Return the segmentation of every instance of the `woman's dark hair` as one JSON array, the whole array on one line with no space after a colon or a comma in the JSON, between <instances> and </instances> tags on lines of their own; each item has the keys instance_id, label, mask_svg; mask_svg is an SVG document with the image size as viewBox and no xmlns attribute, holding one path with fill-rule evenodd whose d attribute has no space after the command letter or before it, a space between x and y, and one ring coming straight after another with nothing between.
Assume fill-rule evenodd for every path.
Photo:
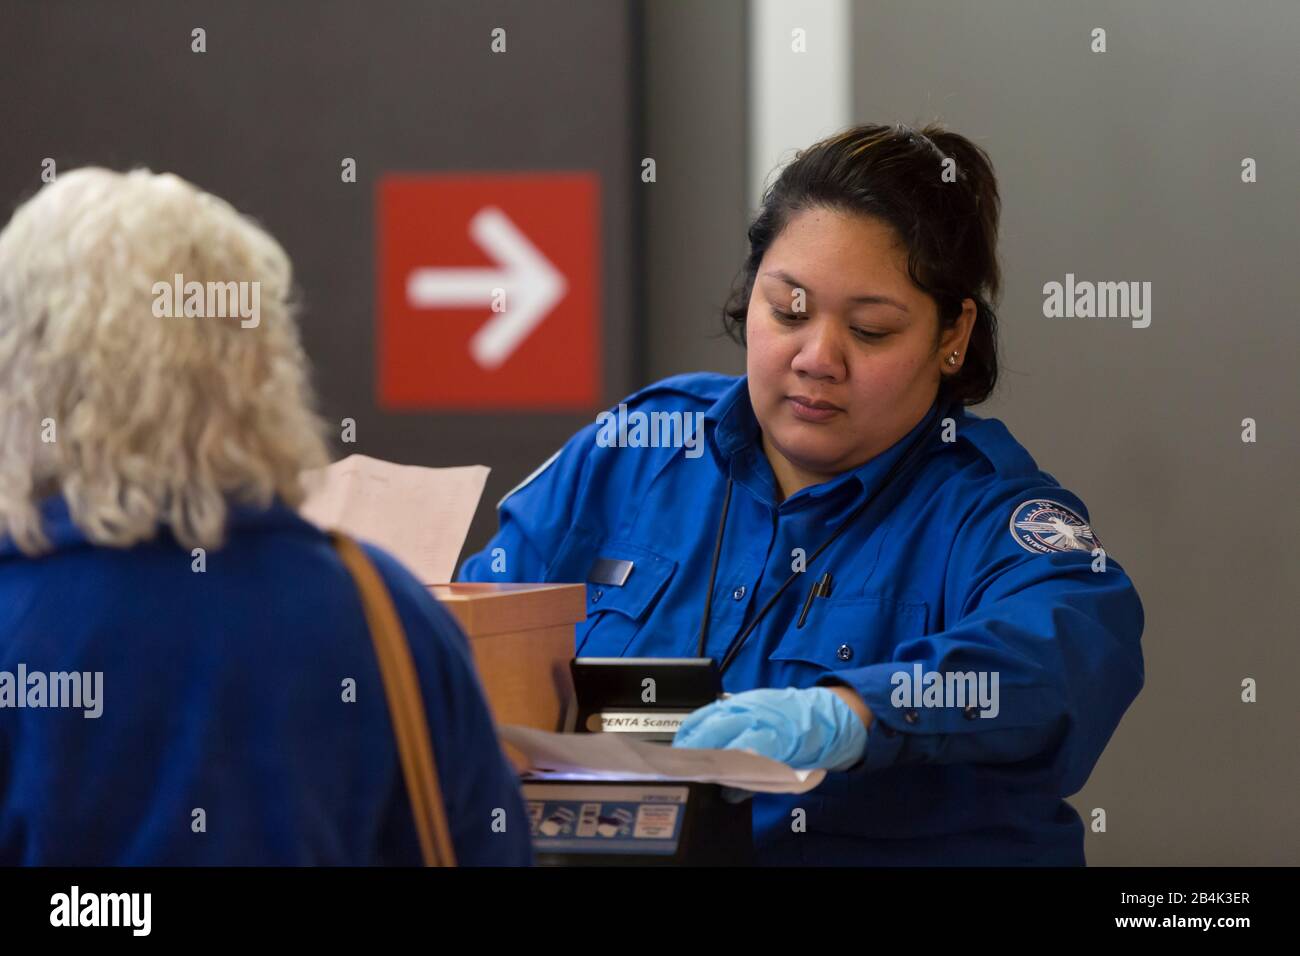
<instances>
[{"instance_id":1,"label":"woman's dark hair","mask_svg":"<svg viewBox=\"0 0 1300 956\"><path fill-rule=\"evenodd\" d=\"M749 256L722 312L726 332L742 346L745 342L745 322L757 271L767 249L796 213L816 206L875 218L891 225L908 250L908 274L917 287L937 301L940 333L954 325L966 297L976 301L977 314L960 372L941 378L941 399L974 406L992 393L997 377L996 315L991 304L999 299L1001 278L996 252L1000 199L991 161L985 151L964 137L933 124L917 130L901 125L857 125L797 153L764 195L761 209L748 229Z\"/></svg>"}]
</instances>

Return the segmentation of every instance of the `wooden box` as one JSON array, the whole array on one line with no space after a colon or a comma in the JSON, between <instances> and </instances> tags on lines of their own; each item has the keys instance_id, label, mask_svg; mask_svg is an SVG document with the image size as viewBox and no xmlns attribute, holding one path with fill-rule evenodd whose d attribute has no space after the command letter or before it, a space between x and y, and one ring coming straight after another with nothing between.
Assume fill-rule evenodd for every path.
<instances>
[{"instance_id":1,"label":"wooden box","mask_svg":"<svg viewBox=\"0 0 1300 956\"><path fill-rule=\"evenodd\" d=\"M575 625L585 620L586 588L580 584L456 583L430 586L431 593L455 617L467 635L482 686L497 724L517 724L550 731L562 730L573 693L569 665L575 650Z\"/></svg>"}]
</instances>

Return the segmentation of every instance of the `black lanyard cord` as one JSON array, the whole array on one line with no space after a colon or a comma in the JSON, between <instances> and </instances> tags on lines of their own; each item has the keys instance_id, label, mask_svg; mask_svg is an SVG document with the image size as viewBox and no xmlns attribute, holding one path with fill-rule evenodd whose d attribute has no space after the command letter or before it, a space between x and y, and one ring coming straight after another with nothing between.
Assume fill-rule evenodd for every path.
<instances>
[{"instance_id":1,"label":"black lanyard cord","mask_svg":"<svg viewBox=\"0 0 1300 956\"><path fill-rule=\"evenodd\" d=\"M754 618L731 642L718 667L718 674L724 673L746 641L787 589L806 572L808 567L856 521L878 498L904 468L914 460L930 434L930 428L928 424L889 471L873 493L844 519L832 535L807 558L803 570L794 571L765 603ZM703 619L700 631L698 656L704 657L710 620L712 596L716 583L716 574L723 542L733 482L729 476L713 557ZM939 421L947 409L946 405L937 409Z\"/></svg>"},{"instance_id":2,"label":"black lanyard cord","mask_svg":"<svg viewBox=\"0 0 1300 956\"><path fill-rule=\"evenodd\" d=\"M704 658L711 611L712 598L714 587L732 491L733 481L728 477L726 488L710 571L709 586L706 596L703 619L699 635L697 656Z\"/></svg>"}]
</instances>

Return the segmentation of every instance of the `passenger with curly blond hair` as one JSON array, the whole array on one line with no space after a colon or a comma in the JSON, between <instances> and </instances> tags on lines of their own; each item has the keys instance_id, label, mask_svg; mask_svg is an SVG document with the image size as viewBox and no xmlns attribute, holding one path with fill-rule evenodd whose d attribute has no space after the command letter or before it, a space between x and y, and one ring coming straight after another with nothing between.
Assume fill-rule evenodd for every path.
<instances>
[{"instance_id":1,"label":"passenger with curly blond hair","mask_svg":"<svg viewBox=\"0 0 1300 956\"><path fill-rule=\"evenodd\" d=\"M415 864L422 858L376 657L357 590L330 539L295 512L305 495L299 475L329 460L291 305L292 269L276 240L224 201L173 175L86 168L62 174L16 211L0 241L0 863L63 865L132 864ZM462 633L416 579L388 554L365 545L409 640L442 787L454 857L463 864L523 864L531 855L518 787L499 749Z\"/></svg>"}]
</instances>

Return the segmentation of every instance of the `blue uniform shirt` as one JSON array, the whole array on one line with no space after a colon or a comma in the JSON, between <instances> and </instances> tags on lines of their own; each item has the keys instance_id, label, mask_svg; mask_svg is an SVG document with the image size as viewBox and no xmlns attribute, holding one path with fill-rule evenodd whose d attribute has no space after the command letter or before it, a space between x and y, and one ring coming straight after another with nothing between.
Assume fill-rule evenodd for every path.
<instances>
[{"instance_id":1,"label":"blue uniform shirt","mask_svg":"<svg viewBox=\"0 0 1300 956\"><path fill-rule=\"evenodd\" d=\"M356 587L326 536L286 507L233 510L226 546L205 554L206 571L166 533L128 550L92 546L72 522L64 501L53 497L41 507L53 551L33 560L0 538L0 673L103 673L96 717L74 708L20 707L0 689L0 865L375 864L420 865L419 847L375 654ZM386 552L365 546L394 603L412 651L428 719L455 852L460 864L528 864L532 852L518 784L498 746L462 632L420 583ZM344 680L355 680L355 703L344 700Z\"/></svg>"},{"instance_id":2,"label":"blue uniform shirt","mask_svg":"<svg viewBox=\"0 0 1300 956\"><path fill-rule=\"evenodd\" d=\"M726 691L847 683L861 695L874 715L864 760L803 795L757 795L752 802L755 843L760 862L850 864L1083 864L1083 822L1063 798L1080 789L1143 681L1141 603L1124 569L1099 547L1084 504L1038 467L1000 422L954 408L949 434L934 426L915 460L777 602L722 677ZM798 551L810 556L881 482L926 422L868 463L780 501L776 481L762 450L745 379L702 372L665 379L624 400L630 422L636 412L703 413L704 449L605 446L593 421L499 505L500 530L484 551L466 560L459 577L468 581L584 582L596 557L632 560L635 568L621 587L588 583L588 618L577 631L577 653L586 656L694 656L727 478L734 483L712 602L707 654L716 658L793 571ZM997 706L980 706L968 682L965 708L949 697L925 697L929 672L980 675ZM825 570L834 576L831 596L814 601L804 628L795 626L809 589Z\"/></svg>"}]
</instances>

